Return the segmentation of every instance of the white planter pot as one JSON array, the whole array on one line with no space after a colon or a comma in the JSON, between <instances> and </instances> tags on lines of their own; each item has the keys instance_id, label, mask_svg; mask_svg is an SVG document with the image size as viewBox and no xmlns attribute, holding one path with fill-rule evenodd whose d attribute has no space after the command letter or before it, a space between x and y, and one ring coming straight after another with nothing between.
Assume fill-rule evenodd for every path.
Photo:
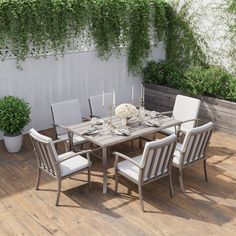
<instances>
[{"instance_id":1,"label":"white planter pot","mask_svg":"<svg viewBox=\"0 0 236 236\"><path fill-rule=\"evenodd\" d=\"M3 137L5 145L8 151L8 152L13 153L19 152L21 150L22 144L22 134L15 136L10 136L4 135Z\"/></svg>"}]
</instances>

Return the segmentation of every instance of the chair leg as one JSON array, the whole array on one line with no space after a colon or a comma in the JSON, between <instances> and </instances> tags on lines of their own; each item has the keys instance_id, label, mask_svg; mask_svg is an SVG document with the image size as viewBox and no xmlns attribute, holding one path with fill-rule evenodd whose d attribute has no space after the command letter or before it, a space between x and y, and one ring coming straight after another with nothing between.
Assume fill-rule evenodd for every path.
<instances>
[{"instance_id":1,"label":"chair leg","mask_svg":"<svg viewBox=\"0 0 236 236\"><path fill-rule=\"evenodd\" d=\"M173 199L173 188L172 179L172 175L170 172L169 179L169 185L170 191L170 195Z\"/></svg>"},{"instance_id":2,"label":"chair leg","mask_svg":"<svg viewBox=\"0 0 236 236\"><path fill-rule=\"evenodd\" d=\"M58 206L60 196L61 190L61 180L58 179L58 186L57 193L56 206Z\"/></svg>"},{"instance_id":3,"label":"chair leg","mask_svg":"<svg viewBox=\"0 0 236 236\"><path fill-rule=\"evenodd\" d=\"M142 186L139 182L138 188L139 192L140 206L142 211L144 212L143 198L142 193Z\"/></svg>"},{"instance_id":4,"label":"chair leg","mask_svg":"<svg viewBox=\"0 0 236 236\"><path fill-rule=\"evenodd\" d=\"M117 193L118 189L118 171L119 170L115 169L115 193Z\"/></svg>"},{"instance_id":5,"label":"chair leg","mask_svg":"<svg viewBox=\"0 0 236 236\"><path fill-rule=\"evenodd\" d=\"M208 181L207 168L207 162L206 158L203 162L204 169L205 179L207 183Z\"/></svg>"},{"instance_id":6,"label":"chair leg","mask_svg":"<svg viewBox=\"0 0 236 236\"><path fill-rule=\"evenodd\" d=\"M88 182L89 188L89 192L92 192L91 179L91 170L89 165L88 172Z\"/></svg>"},{"instance_id":7,"label":"chair leg","mask_svg":"<svg viewBox=\"0 0 236 236\"><path fill-rule=\"evenodd\" d=\"M36 183L36 190L40 189L39 188L40 181L41 175L41 170L42 169L38 168L38 171Z\"/></svg>"},{"instance_id":8,"label":"chair leg","mask_svg":"<svg viewBox=\"0 0 236 236\"><path fill-rule=\"evenodd\" d=\"M141 136L139 139L139 149L142 149L142 142L143 140Z\"/></svg>"},{"instance_id":9,"label":"chair leg","mask_svg":"<svg viewBox=\"0 0 236 236\"><path fill-rule=\"evenodd\" d=\"M183 177L182 169L179 169L179 176L180 188L182 192L184 192L184 188Z\"/></svg>"}]
</instances>

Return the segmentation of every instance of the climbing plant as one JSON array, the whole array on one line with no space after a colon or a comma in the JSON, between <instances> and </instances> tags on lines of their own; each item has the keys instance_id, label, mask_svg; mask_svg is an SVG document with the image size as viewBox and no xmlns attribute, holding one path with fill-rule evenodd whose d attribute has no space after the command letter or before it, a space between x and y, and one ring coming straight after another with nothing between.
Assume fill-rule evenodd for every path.
<instances>
[{"instance_id":1,"label":"climbing plant","mask_svg":"<svg viewBox=\"0 0 236 236\"><path fill-rule=\"evenodd\" d=\"M63 54L74 38L78 38L86 32L87 37L86 40L94 42L98 50L98 54L101 58L106 59L114 52L119 54L122 47L127 49L129 70L132 72L138 72L149 54L151 46L150 32L150 28L153 27L155 31L155 39L166 39L166 27L168 23L167 13L168 5L165 0L0 0L0 49L10 47L12 53L16 56L18 61L24 60L29 53L31 47L34 48L36 57L42 55L52 52L56 54Z\"/></svg>"},{"instance_id":2,"label":"climbing plant","mask_svg":"<svg viewBox=\"0 0 236 236\"><path fill-rule=\"evenodd\" d=\"M200 46L200 41L204 41L200 36L196 34L190 26L189 19L187 15L188 6L187 2L181 9L181 10L177 11L173 3L172 8L168 8L168 16L169 22L166 51L167 49L167 59L173 62L178 66L187 68L188 66L195 65L200 65L205 64L206 60L205 55Z\"/></svg>"}]
</instances>

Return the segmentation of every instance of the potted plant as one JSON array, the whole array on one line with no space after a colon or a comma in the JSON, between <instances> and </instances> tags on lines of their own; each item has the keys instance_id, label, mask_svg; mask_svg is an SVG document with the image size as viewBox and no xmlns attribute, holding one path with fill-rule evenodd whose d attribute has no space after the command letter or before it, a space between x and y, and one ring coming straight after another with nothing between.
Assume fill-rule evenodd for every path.
<instances>
[{"instance_id":1,"label":"potted plant","mask_svg":"<svg viewBox=\"0 0 236 236\"><path fill-rule=\"evenodd\" d=\"M3 138L6 146L7 150L12 153L15 153L20 151L22 146L22 133L21 133L24 128L30 121L30 109L31 109L28 103L24 100L17 97L11 96L4 96L0 101L0 129L4 134Z\"/></svg>"}]
</instances>

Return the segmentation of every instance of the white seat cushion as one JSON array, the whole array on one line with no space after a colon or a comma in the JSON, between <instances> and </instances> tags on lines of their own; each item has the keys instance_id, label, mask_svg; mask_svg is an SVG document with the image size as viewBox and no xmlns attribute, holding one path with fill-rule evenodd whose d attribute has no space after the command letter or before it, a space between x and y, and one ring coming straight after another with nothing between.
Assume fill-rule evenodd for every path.
<instances>
[{"instance_id":1,"label":"white seat cushion","mask_svg":"<svg viewBox=\"0 0 236 236\"><path fill-rule=\"evenodd\" d=\"M88 141L86 139L78 135L73 135L73 144L76 145L85 143ZM58 139L68 139L68 134L67 133L65 134L60 135L59 134Z\"/></svg>"},{"instance_id":2,"label":"white seat cushion","mask_svg":"<svg viewBox=\"0 0 236 236\"><path fill-rule=\"evenodd\" d=\"M171 127L164 129L159 132L163 133L168 134L168 135L175 134L175 127ZM188 132L189 130L187 127L183 126L182 125L180 130L184 133Z\"/></svg>"},{"instance_id":3,"label":"white seat cushion","mask_svg":"<svg viewBox=\"0 0 236 236\"><path fill-rule=\"evenodd\" d=\"M138 181L139 173L139 168L129 161L127 160L123 161L119 163L118 164L118 170L123 173L127 176L135 180L136 181ZM141 163L142 155L138 156L133 158L132 159L140 165L141 165Z\"/></svg>"},{"instance_id":4,"label":"white seat cushion","mask_svg":"<svg viewBox=\"0 0 236 236\"><path fill-rule=\"evenodd\" d=\"M71 174L77 171L87 168L89 165L89 163L87 159L79 155L77 155L65 161L60 163L61 178L67 175ZM75 153L71 151L72 152L67 152L60 155L58 155L58 159L61 160L62 160L70 156L75 154Z\"/></svg>"}]
</instances>

